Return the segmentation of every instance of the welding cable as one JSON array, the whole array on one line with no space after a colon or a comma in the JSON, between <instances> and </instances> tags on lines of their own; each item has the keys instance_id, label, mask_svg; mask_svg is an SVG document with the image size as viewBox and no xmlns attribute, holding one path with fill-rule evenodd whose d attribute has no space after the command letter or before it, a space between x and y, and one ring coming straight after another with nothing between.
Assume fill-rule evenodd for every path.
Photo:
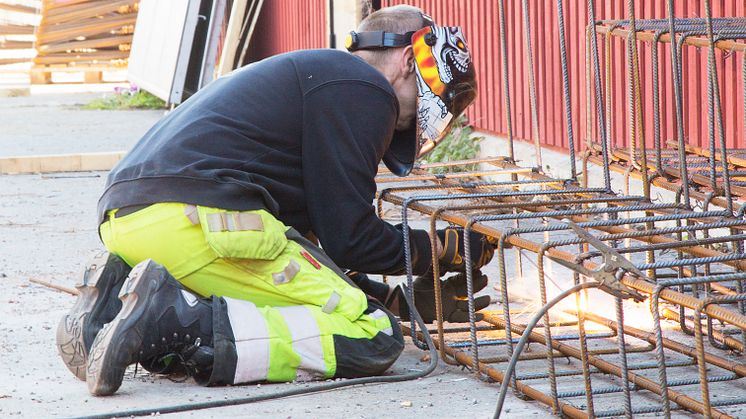
<instances>
[{"instance_id":1,"label":"welding cable","mask_svg":"<svg viewBox=\"0 0 746 419\"><path fill-rule=\"evenodd\" d=\"M503 374L504 379L501 384L497 405L492 418L499 418L501 414L511 377L524 347L528 341L533 330L547 312L550 309L565 298L582 290L599 287L600 283L594 281L578 284L558 295L541 308L527 324L519 342L516 346L507 368Z\"/></svg>"},{"instance_id":2,"label":"welding cable","mask_svg":"<svg viewBox=\"0 0 746 419\"><path fill-rule=\"evenodd\" d=\"M266 394L245 397L229 398L230 399L139 409L127 410L76 417L72 419L100 419L116 417L132 417L200 410L247 404L295 396L305 395L352 386L379 383L390 383L408 381L424 377L431 373L436 368L438 361L438 352L429 333L423 333L429 352L430 362L424 370L395 375L357 378L322 383L308 388L297 388ZM422 330L428 329L407 293L402 293L410 309L410 313Z\"/></svg>"}]
</instances>

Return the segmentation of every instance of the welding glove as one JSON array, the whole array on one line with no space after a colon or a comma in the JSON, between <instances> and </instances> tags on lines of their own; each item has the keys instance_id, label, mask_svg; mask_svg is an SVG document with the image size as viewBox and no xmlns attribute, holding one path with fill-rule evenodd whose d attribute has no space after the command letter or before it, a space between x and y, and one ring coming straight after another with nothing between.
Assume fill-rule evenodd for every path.
<instances>
[{"instance_id":1,"label":"welding glove","mask_svg":"<svg viewBox=\"0 0 746 419\"><path fill-rule=\"evenodd\" d=\"M465 260L464 241L464 232L463 228L457 227L447 227L447 228L439 230L436 233L442 244L442 252L438 255L441 271L452 272L464 272L466 268ZM470 254L472 265L472 269L477 270L486 265L492 258L496 247L493 240L482 234L472 230L469 234Z\"/></svg>"},{"instance_id":2,"label":"welding glove","mask_svg":"<svg viewBox=\"0 0 746 419\"><path fill-rule=\"evenodd\" d=\"M466 274L462 272L440 281L443 319L449 322L468 322L468 308ZM414 279L413 284L414 301L417 310L424 321L431 324L436 318L435 292L432 272L430 272ZM385 305L389 307L396 298L399 304L399 315L402 320L410 320L410 315L404 295L407 290L406 284L400 284L394 288ZM488 282L487 277L478 270L474 270L472 275L473 283L473 292L475 293L485 288ZM479 311L490 304L490 297L486 295L474 298L475 311ZM477 322L483 318L482 313L475 313Z\"/></svg>"}]
</instances>

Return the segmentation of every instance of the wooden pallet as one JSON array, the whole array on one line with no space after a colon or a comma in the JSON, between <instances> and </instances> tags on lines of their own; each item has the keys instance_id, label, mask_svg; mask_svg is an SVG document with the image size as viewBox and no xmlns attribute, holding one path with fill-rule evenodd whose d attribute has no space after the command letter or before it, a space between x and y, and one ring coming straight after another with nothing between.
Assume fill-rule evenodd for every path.
<instances>
[{"instance_id":1,"label":"wooden pallet","mask_svg":"<svg viewBox=\"0 0 746 419\"><path fill-rule=\"evenodd\" d=\"M36 8L27 5L17 4L15 0L0 0L0 43L0 48L3 52L0 62L0 74L23 74L27 65L33 60L27 52L34 48L33 37L36 27L34 26L39 12ZM0 95L7 96L9 91L4 85ZM18 64L24 64L23 68L19 68ZM10 93L15 94L15 89ZM8 81L4 79L2 84Z\"/></svg>"},{"instance_id":2,"label":"wooden pallet","mask_svg":"<svg viewBox=\"0 0 746 419\"><path fill-rule=\"evenodd\" d=\"M8 12L30 14L35 15L38 11L36 8L24 5L19 4L11 3L0 2L0 11L4 11Z\"/></svg>"},{"instance_id":3,"label":"wooden pallet","mask_svg":"<svg viewBox=\"0 0 746 419\"><path fill-rule=\"evenodd\" d=\"M119 66L107 64L102 64L98 65L76 65L72 66L62 65L34 65L30 70L30 76L31 84L48 84L53 83L53 73L81 73L85 76L83 79L84 83L99 83L103 82L102 76L104 72L116 71L126 69L126 66Z\"/></svg>"},{"instance_id":4,"label":"wooden pallet","mask_svg":"<svg viewBox=\"0 0 746 419\"><path fill-rule=\"evenodd\" d=\"M0 49L4 50L13 49L29 49L33 48L33 41L23 41L11 40L0 38Z\"/></svg>"},{"instance_id":5,"label":"wooden pallet","mask_svg":"<svg viewBox=\"0 0 746 419\"><path fill-rule=\"evenodd\" d=\"M66 154L7 157L0 158L0 174L54 173L59 172L100 171L110 170L124 156L125 152L94 152L92 153Z\"/></svg>"},{"instance_id":6,"label":"wooden pallet","mask_svg":"<svg viewBox=\"0 0 746 419\"><path fill-rule=\"evenodd\" d=\"M34 26L30 25L12 24L0 24L0 35L6 36L9 35L33 35L35 30Z\"/></svg>"},{"instance_id":7,"label":"wooden pallet","mask_svg":"<svg viewBox=\"0 0 746 419\"><path fill-rule=\"evenodd\" d=\"M85 82L92 83L101 82L101 72L126 68L135 24L137 16L138 0L43 0L42 4L40 24L36 32L36 47L37 53L31 73L31 84L52 83L52 74L56 72L81 72L85 74Z\"/></svg>"}]
</instances>

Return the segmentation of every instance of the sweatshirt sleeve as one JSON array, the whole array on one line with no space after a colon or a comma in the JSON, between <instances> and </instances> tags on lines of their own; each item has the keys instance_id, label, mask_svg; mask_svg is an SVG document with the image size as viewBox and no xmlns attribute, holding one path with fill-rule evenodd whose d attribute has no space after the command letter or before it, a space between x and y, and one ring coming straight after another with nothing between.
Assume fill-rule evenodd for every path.
<instances>
[{"instance_id":1,"label":"sweatshirt sleeve","mask_svg":"<svg viewBox=\"0 0 746 419\"><path fill-rule=\"evenodd\" d=\"M339 81L322 85L308 92L304 97L302 159L306 203L312 228L324 250L336 264L341 267L368 273L399 274L404 272L405 266L402 227L392 225L378 218L373 205L376 189L374 178L381 158L392 136L398 112L396 98L378 86L362 81ZM410 230L414 274L422 274L431 266L431 252L428 232L422 230Z\"/></svg>"}]
</instances>

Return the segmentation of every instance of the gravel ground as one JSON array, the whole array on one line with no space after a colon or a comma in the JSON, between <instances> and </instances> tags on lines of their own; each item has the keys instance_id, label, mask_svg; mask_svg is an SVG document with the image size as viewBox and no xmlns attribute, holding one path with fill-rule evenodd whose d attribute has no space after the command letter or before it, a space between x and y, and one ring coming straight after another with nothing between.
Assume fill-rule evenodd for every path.
<instances>
[{"instance_id":1,"label":"gravel ground","mask_svg":"<svg viewBox=\"0 0 746 419\"><path fill-rule=\"evenodd\" d=\"M79 107L109 92L98 93L52 93L10 98L3 98L0 103L0 157L7 156L119 151L129 147L154 123L163 115L163 111L155 110L137 111L83 110Z\"/></svg>"}]
</instances>

